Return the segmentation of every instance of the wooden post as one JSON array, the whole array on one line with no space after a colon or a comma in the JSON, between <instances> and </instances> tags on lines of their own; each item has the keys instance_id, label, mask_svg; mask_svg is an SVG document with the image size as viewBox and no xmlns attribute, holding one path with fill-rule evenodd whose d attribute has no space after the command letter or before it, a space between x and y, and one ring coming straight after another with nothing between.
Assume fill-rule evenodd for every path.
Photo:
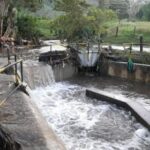
<instances>
[{"instance_id":1,"label":"wooden post","mask_svg":"<svg viewBox=\"0 0 150 150\"><path fill-rule=\"evenodd\" d=\"M16 84L18 84L17 75L17 64L15 64L15 76ZM17 56L15 55L14 54L15 62L17 62Z\"/></svg>"},{"instance_id":2,"label":"wooden post","mask_svg":"<svg viewBox=\"0 0 150 150\"><path fill-rule=\"evenodd\" d=\"M141 34L140 39L140 52L143 52L143 36Z\"/></svg>"},{"instance_id":3,"label":"wooden post","mask_svg":"<svg viewBox=\"0 0 150 150\"><path fill-rule=\"evenodd\" d=\"M7 53L8 61L8 65L10 62L10 54L9 47L7 47Z\"/></svg>"},{"instance_id":4,"label":"wooden post","mask_svg":"<svg viewBox=\"0 0 150 150\"><path fill-rule=\"evenodd\" d=\"M100 39L98 39L98 52L100 52Z\"/></svg>"},{"instance_id":5,"label":"wooden post","mask_svg":"<svg viewBox=\"0 0 150 150\"><path fill-rule=\"evenodd\" d=\"M87 47L88 52L89 54L90 47L89 38L88 40Z\"/></svg>"},{"instance_id":6,"label":"wooden post","mask_svg":"<svg viewBox=\"0 0 150 150\"><path fill-rule=\"evenodd\" d=\"M117 25L116 30L116 35L114 36L118 37L119 27Z\"/></svg>"},{"instance_id":7,"label":"wooden post","mask_svg":"<svg viewBox=\"0 0 150 150\"><path fill-rule=\"evenodd\" d=\"M20 64L21 70L21 80L23 83L23 62L21 60Z\"/></svg>"},{"instance_id":8,"label":"wooden post","mask_svg":"<svg viewBox=\"0 0 150 150\"><path fill-rule=\"evenodd\" d=\"M129 47L130 53L131 55L132 48L132 44L130 44L130 49Z\"/></svg>"}]
</instances>

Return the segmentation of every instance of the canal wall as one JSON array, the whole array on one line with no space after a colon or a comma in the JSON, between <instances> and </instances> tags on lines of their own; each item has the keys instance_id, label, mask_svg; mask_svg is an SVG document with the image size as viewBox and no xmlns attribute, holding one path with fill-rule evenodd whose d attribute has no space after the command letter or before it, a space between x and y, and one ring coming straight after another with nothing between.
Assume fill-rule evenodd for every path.
<instances>
[{"instance_id":1,"label":"canal wall","mask_svg":"<svg viewBox=\"0 0 150 150\"><path fill-rule=\"evenodd\" d=\"M135 117L138 121L150 130L150 112L146 110L143 106L140 105L142 104L137 103L137 102L126 99L118 99L116 94L115 98L113 95L113 97L108 94L105 93L97 89L93 88L94 89L87 89L86 92L86 96L93 98L96 98L98 100L105 101L110 103L115 104L119 107L122 107L131 112Z\"/></svg>"},{"instance_id":2,"label":"canal wall","mask_svg":"<svg viewBox=\"0 0 150 150\"><path fill-rule=\"evenodd\" d=\"M7 129L8 129L11 134L13 139L19 144L20 144L23 150L65 150L65 147L61 140L56 136L54 132L49 126L39 111L37 107L31 98L22 92L18 90L12 96L7 99L4 104L0 106L0 124ZM10 85L12 85L14 81L13 76L2 74L0 74L0 104L2 101L12 90Z\"/></svg>"},{"instance_id":3,"label":"canal wall","mask_svg":"<svg viewBox=\"0 0 150 150\"><path fill-rule=\"evenodd\" d=\"M101 71L103 75L107 75L113 77L117 77L133 81L138 81L146 83L150 83L150 65L140 64L134 63L134 67L132 72L129 72L127 68L127 62L120 62L112 61L108 61L103 64L103 69L102 67Z\"/></svg>"},{"instance_id":4,"label":"canal wall","mask_svg":"<svg viewBox=\"0 0 150 150\"><path fill-rule=\"evenodd\" d=\"M72 77L78 73L78 70L76 66L71 62L69 63L63 63L57 64L53 66L53 71L55 79L55 81L60 81L68 79Z\"/></svg>"}]
</instances>

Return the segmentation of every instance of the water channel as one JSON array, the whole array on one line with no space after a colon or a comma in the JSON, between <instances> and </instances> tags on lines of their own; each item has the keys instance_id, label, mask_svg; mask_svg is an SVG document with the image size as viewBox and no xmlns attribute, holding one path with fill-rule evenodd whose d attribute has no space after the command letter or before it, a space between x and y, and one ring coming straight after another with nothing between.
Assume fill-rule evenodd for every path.
<instances>
[{"instance_id":1,"label":"water channel","mask_svg":"<svg viewBox=\"0 0 150 150\"><path fill-rule=\"evenodd\" d=\"M62 140L66 146L67 150L149 150L150 144L150 132L144 127L139 123L136 120L131 114L131 113L121 108L117 108L117 106L108 104L108 103L89 98L85 96L85 89L89 87L95 87L111 95L116 95L122 98L127 98L140 103L148 110L150 111L150 93L148 92L150 88L149 85L144 85L136 83L128 83L128 82L116 79L96 77L92 76L77 76L70 79L66 81L59 82L55 82L54 79L53 72L51 67L47 65L44 69L40 70L42 64L31 62L26 63L26 71L30 77L28 79L29 83L34 78L34 74L39 74L35 77L41 79L42 82L37 84L34 80L34 85L30 93L33 100L37 105L39 109L43 115L46 119L48 123ZM46 77L44 82L42 77L45 73L45 71L47 72Z\"/></svg>"}]
</instances>

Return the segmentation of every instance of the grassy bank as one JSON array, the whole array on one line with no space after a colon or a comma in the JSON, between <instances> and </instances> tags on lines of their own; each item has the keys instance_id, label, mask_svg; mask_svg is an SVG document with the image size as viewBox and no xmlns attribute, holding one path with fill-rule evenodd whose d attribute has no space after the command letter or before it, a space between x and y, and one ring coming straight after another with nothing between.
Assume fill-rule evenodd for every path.
<instances>
[{"instance_id":1,"label":"grassy bank","mask_svg":"<svg viewBox=\"0 0 150 150\"><path fill-rule=\"evenodd\" d=\"M109 22L105 24L105 27L107 30L106 34L103 39L104 42L107 43L121 44L124 43L139 43L139 36L142 35L143 35L144 39L144 43L150 43L150 22L132 22L123 21L119 22ZM51 24L51 20L47 19L41 19L41 18L37 20L37 27L41 34L43 39L49 39L53 37L50 26ZM118 35L116 38L116 32L118 26Z\"/></svg>"},{"instance_id":2,"label":"grassy bank","mask_svg":"<svg viewBox=\"0 0 150 150\"><path fill-rule=\"evenodd\" d=\"M120 22L110 22L105 24L105 25L107 29L107 35L103 38L104 42L112 43L116 43L120 44L125 43L139 43L139 39L140 35L142 35L144 39L144 43L150 43L150 22L132 22L122 21ZM118 36L116 36L117 26L118 28Z\"/></svg>"}]
</instances>

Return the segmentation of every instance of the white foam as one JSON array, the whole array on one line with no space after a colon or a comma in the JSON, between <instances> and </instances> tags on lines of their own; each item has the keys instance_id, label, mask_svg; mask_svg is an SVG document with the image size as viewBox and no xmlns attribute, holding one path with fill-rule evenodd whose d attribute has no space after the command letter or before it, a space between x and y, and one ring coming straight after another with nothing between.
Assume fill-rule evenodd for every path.
<instances>
[{"instance_id":1,"label":"white foam","mask_svg":"<svg viewBox=\"0 0 150 150\"><path fill-rule=\"evenodd\" d=\"M124 140L116 141L118 140L108 140L101 138L95 138L90 136L90 132L94 132L94 128L98 122L102 122L100 124L110 119L115 122L111 122L118 125L118 129L126 130L126 128L132 129L132 127L127 127L134 124L134 119L132 120L131 116L125 112L120 110L119 111L115 108L108 104L102 102L97 104L92 103L90 99L86 98L84 93L85 89L83 87L76 85L71 85L65 82L57 83L51 86L44 88L38 88L32 91L32 96L35 102L38 106L47 120L50 126L51 126L64 142L68 150L114 150L118 148L120 150L126 150L132 147L132 148L140 150L147 150L144 148L150 146L150 134L145 128L140 125L135 125L137 129L133 128L133 133L131 137ZM120 115L125 117L123 118L128 120L128 124L124 127L123 123L125 122L121 123L122 119L117 116ZM99 133L98 135L104 134L108 134L107 131L107 125L110 126L109 121L106 125L106 129L102 130L105 133ZM112 112L116 110L116 113ZM112 116L114 118L108 118Z\"/></svg>"}]
</instances>

